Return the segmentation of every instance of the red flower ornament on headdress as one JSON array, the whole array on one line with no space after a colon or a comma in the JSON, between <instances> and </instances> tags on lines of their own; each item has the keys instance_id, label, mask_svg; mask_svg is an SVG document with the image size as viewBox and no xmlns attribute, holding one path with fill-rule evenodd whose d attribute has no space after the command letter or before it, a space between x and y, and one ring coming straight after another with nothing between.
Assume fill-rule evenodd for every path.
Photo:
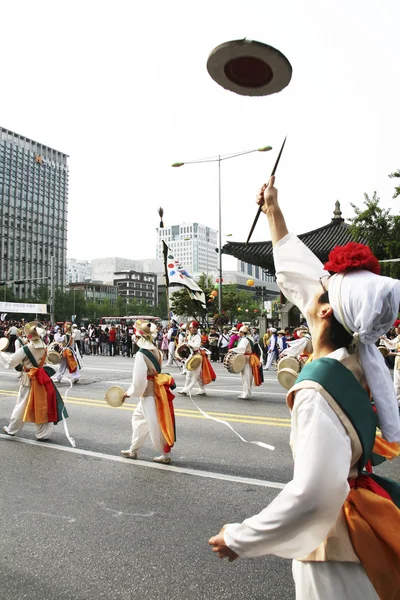
<instances>
[{"instance_id":1,"label":"red flower ornament on headdress","mask_svg":"<svg viewBox=\"0 0 400 600\"><path fill-rule=\"evenodd\" d=\"M324 269L333 273L337 273L360 270L366 270L378 275L380 274L380 265L378 260L372 252L370 247L356 242L350 242L343 246L337 246L329 253L328 260L324 265Z\"/></svg>"}]
</instances>

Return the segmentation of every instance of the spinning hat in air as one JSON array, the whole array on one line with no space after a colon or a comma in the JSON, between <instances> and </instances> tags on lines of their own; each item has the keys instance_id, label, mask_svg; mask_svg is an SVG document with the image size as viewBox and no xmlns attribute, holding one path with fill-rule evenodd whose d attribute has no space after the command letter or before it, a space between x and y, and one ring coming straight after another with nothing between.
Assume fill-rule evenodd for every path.
<instances>
[{"instance_id":1,"label":"spinning hat in air","mask_svg":"<svg viewBox=\"0 0 400 600\"><path fill-rule=\"evenodd\" d=\"M289 84L292 76L292 68L290 63L280 51L266 44L251 40L243 39L226 42L213 49L208 58L207 69L211 77L224 88L241 95L252 96L262 96L269 95L279 92Z\"/></svg>"}]
</instances>

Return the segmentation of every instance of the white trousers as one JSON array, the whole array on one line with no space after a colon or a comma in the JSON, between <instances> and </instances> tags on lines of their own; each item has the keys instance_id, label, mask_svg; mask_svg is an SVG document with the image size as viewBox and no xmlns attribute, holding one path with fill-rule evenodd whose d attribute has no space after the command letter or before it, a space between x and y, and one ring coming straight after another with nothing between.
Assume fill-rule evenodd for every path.
<instances>
[{"instance_id":1,"label":"white trousers","mask_svg":"<svg viewBox=\"0 0 400 600\"><path fill-rule=\"evenodd\" d=\"M167 364L170 366L172 366L175 352L175 342L169 342L168 347L168 360Z\"/></svg>"},{"instance_id":2,"label":"white trousers","mask_svg":"<svg viewBox=\"0 0 400 600\"><path fill-rule=\"evenodd\" d=\"M155 401L153 396L150 396L140 399L132 416L132 438L130 450L132 452L139 450L145 442L148 436L150 436L151 442L158 452L164 454L164 448L166 441L161 431L158 421Z\"/></svg>"},{"instance_id":3,"label":"white trousers","mask_svg":"<svg viewBox=\"0 0 400 600\"><path fill-rule=\"evenodd\" d=\"M197 384L199 389L199 393L204 393L205 389L200 376L201 374L201 364L196 370L192 371L186 371L186 377L184 386L181 391L188 394L190 392L191 394L193 389L197 382Z\"/></svg>"},{"instance_id":4,"label":"white trousers","mask_svg":"<svg viewBox=\"0 0 400 600\"><path fill-rule=\"evenodd\" d=\"M267 354L267 360L266 364L264 368L267 369L268 369L271 367L276 355L275 354L274 352L271 352Z\"/></svg>"},{"instance_id":5,"label":"white trousers","mask_svg":"<svg viewBox=\"0 0 400 600\"><path fill-rule=\"evenodd\" d=\"M58 372L56 376L57 380L61 381L67 369L67 362L65 358L63 356L60 363ZM73 380L79 380L80 376L79 369L78 367L77 369L74 373L70 373L69 370L67 376L71 378Z\"/></svg>"},{"instance_id":6,"label":"white trousers","mask_svg":"<svg viewBox=\"0 0 400 600\"><path fill-rule=\"evenodd\" d=\"M6 429L10 435L15 435L23 428L24 424L23 418L27 404L31 387L25 386L20 386L20 388L15 407L12 412L9 425ZM43 424L35 424L36 432L35 434L37 439L45 439L49 437L53 429L54 425L53 423L47 423Z\"/></svg>"},{"instance_id":7,"label":"white trousers","mask_svg":"<svg viewBox=\"0 0 400 600\"><path fill-rule=\"evenodd\" d=\"M376 592L362 565L355 563L331 561L329 562L303 562L294 560L292 567L293 577L295 582L296 594L296 600L380 600Z\"/></svg>"},{"instance_id":8,"label":"white trousers","mask_svg":"<svg viewBox=\"0 0 400 600\"><path fill-rule=\"evenodd\" d=\"M251 396L251 390L252 386L253 378L252 370L250 364L246 364L242 372L241 371L242 385L242 397L247 399L252 397Z\"/></svg>"},{"instance_id":9,"label":"white trousers","mask_svg":"<svg viewBox=\"0 0 400 600\"><path fill-rule=\"evenodd\" d=\"M395 390L399 407L400 407L400 369L394 369L394 382Z\"/></svg>"}]
</instances>

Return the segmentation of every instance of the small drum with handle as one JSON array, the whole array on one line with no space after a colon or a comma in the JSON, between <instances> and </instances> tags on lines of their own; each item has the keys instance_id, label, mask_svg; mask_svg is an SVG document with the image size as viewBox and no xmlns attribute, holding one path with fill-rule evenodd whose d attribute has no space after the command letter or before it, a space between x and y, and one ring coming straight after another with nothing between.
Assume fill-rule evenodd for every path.
<instances>
[{"instance_id":1,"label":"small drum with handle","mask_svg":"<svg viewBox=\"0 0 400 600\"><path fill-rule=\"evenodd\" d=\"M9 340L7 337L4 337L0 338L0 351L3 352L8 348L9 344Z\"/></svg>"},{"instance_id":2,"label":"small drum with handle","mask_svg":"<svg viewBox=\"0 0 400 600\"><path fill-rule=\"evenodd\" d=\"M177 347L175 351L175 358L182 361L186 360L192 356L193 355L193 351L191 347L186 343L182 343L177 346Z\"/></svg>"},{"instance_id":3,"label":"small drum with handle","mask_svg":"<svg viewBox=\"0 0 400 600\"><path fill-rule=\"evenodd\" d=\"M278 361L278 372L277 374L278 380L282 387L288 390L293 386L303 366L304 362L296 357L292 356L285 356Z\"/></svg>"},{"instance_id":4,"label":"small drum with handle","mask_svg":"<svg viewBox=\"0 0 400 600\"><path fill-rule=\"evenodd\" d=\"M246 359L244 354L241 354L231 350L225 355L223 363L224 367L228 370L228 372L236 374L242 372L244 368L246 363Z\"/></svg>"},{"instance_id":5,"label":"small drum with handle","mask_svg":"<svg viewBox=\"0 0 400 600\"><path fill-rule=\"evenodd\" d=\"M199 367L201 366L202 362L203 359L201 354L199 353L195 353L187 360L186 365L186 369L189 371L194 371Z\"/></svg>"},{"instance_id":6,"label":"small drum with handle","mask_svg":"<svg viewBox=\"0 0 400 600\"><path fill-rule=\"evenodd\" d=\"M108 388L105 394L105 399L109 406L114 407L121 407L124 402L123 397L125 393L124 389L119 386L115 385Z\"/></svg>"},{"instance_id":7,"label":"small drum with handle","mask_svg":"<svg viewBox=\"0 0 400 600\"><path fill-rule=\"evenodd\" d=\"M381 345L382 346L378 346L378 350L380 351L384 358L386 358L389 354L390 350L385 346Z\"/></svg>"},{"instance_id":8,"label":"small drum with handle","mask_svg":"<svg viewBox=\"0 0 400 600\"><path fill-rule=\"evenodd\" d=\"M49 345L48 350L47 359L49 363L55 365L60 364L62 358L63 350L62 346L58 343L54 342Z\"/></svg>"}]
</instances>

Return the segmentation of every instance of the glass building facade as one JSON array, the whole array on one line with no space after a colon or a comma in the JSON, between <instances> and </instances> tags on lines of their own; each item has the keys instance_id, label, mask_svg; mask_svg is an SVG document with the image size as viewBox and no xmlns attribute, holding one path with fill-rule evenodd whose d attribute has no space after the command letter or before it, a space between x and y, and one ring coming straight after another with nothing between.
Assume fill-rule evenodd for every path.
<instances>
[{"instance_id":1,"label":"glass building facade","mask_svg":"<svg viewBox=\"0 0 400 600\"><path fill-rule=\"evenodd\" d=\"M1 231L0 280L8 282L19 281L24 283L7 283L20 298L34 294L36 287L42 284L48 284L49 280L39 278L50 276L50 268L51 256L54 256L54 286L64 288L66 277L67 226L68 216L68 174L67 155L4 128L0 127L0 221Z\"/></svg>"}]
</instances>

